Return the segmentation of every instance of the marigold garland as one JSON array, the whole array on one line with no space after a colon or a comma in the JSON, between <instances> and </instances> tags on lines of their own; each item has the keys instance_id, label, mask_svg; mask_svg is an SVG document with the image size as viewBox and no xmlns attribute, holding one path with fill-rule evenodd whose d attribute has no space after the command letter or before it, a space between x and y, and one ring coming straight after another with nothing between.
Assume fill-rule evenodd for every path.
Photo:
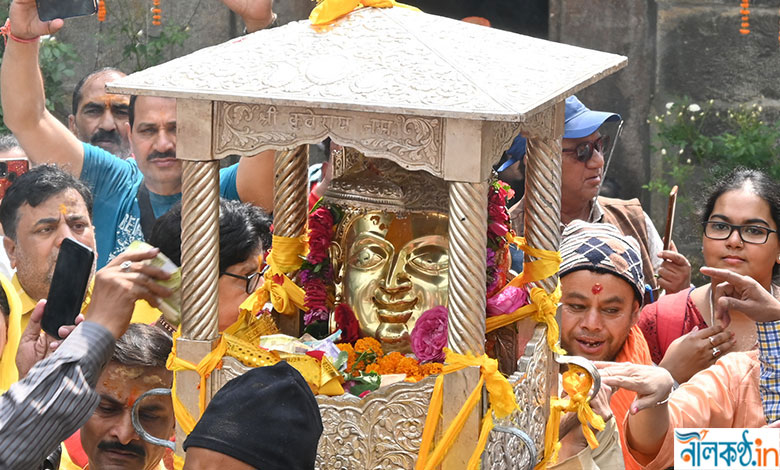
<instances>
[{"instance_id":1,"label":"marigold garland","mask_svg":"<svg viewBox=\"0 0 780 470\"><path fill-rule=\"evenodd\" d=\"M153 4L154 6L151 10L153 14L152 19L152 24L156 26L161 26L161 16L162 10L160 7L161 0L153 0Z\"/></svg>"},{"instance_id":2,"label":"marigold garland","mask_svg":"<svg viewBox=\"0 0 780 470\"><path fill-rule=\"evenodd\" d=\"M97 17L99 22L104 22L106 18L106 11L105 0L99 0L97 12Z\"/></svg>"},{"instance_id":3,"label":"marigold garland","mask_svg":"<svg viewBox=\"0 0 780 470\"><path fill-rule=\"evenodd\" d=\"M739 31L741 34L746 35L750 33L749 24L749 12L750 14L749 5L749 0L741 0L741 8L740 12L742 16L741 19L741 27Z\"/></svg>"}]
</instances>

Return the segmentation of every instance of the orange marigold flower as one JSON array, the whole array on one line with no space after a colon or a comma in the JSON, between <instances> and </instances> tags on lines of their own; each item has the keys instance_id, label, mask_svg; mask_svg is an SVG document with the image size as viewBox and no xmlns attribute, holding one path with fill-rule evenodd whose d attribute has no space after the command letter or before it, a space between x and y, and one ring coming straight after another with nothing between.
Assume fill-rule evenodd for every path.
<instances>
[{"instance_id":1,"label":"orange marigold flower","mask_svg":"<svg viewBox=\"0 0 780 470\"><path fill-rule=\"evenodd\" d=\"M351 368L354 363L356 358L356 354L351 344L347 343L339 343L335 345L342 351L346 351L348 353L347 366L347 371Z\"/></svg>"},{"instance_id":2,"label":"orange marigold flower","mask_svg":"<svg viewBox=\"0 0 780 470\"><path fill-rule=\"evenodd\" d=\"M354 348L356 353L360 353L371 350L378 357L382 357L384 353L379 342L375 338L371 337L365 337L356 341Z\"/></svg>"},{"instance_id":3,"label":"orange marigold flower","mask_svg":"<svg viewBox=\"0 0 780 470\"><path fill-rule=\"evenodd\" d=\"M408 376L414 376L419 375L420 372L419 365L416 360L410 357L403 357L399 362L397 368L397 372L406 374Z\"/></svg>"},{"instance_id":4,"label":"orange marigold flower","mask_svg":"<svg viewBox=\"0 0 780 470\"><path fill-rule=\"evenodd\" d=\"M98 4L97 17L99 22L104 22L106 18L106 13L105 0L100 0Z\"/></svg>"},{"instance_id":5,"label":"orange marigold flower","mask_svg":"<svg viewBox=\"0 0 780 470\"><path fill-rule=\"evenodd\" d=\"M378 359L378 363L382 374L390 374L395 373L399 362L404 356L398 352L392 352Z\"/></svg>"},{"instance_id":6,"label":"orange marigold flower","mask_svg":"<svg viewBox=\"0 0 780 470\"><path fill-rule=\"evenodd\" d=\"M368 373L375 372L379 374L382 374L380 367L378 364L374 363L369 365L365 368L365 372Z\"/></svg>"},{"instance_id":7,"label":"orange marigold flower","mask_svg":"<svg viewBox=\"0 0 780 470\"><path fill-rule=\"evenodd\" d=\"M420 366L421 371L423 376L433 375L441 373L443 368L443 364L435 362L430 362L432 363L427 363Z\"/></svg>"}]
</instances>

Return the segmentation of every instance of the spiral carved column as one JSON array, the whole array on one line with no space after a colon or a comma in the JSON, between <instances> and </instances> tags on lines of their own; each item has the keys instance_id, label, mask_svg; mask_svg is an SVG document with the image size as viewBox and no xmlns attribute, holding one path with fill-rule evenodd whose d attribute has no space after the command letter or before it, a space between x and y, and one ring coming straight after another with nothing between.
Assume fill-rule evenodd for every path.
<instances>
[{"instance_id":1,"label":"spiral carved column","mask_svg":"<svg viewBox=\"0 0 780 470\"><path fill-rule=\"evenodd\" d=\"M296 148L276 153L274 165L274 225L275 235L286 237L297 237L304 233L307 217L308 145L302 145Z\"/></svg>"},{"instance_id":2,"label":"spiral carved column","mask_svg":"<svg viewBox=\"0 0 780 470\"><path fill-rule=\"evenodd\" d=\"M219 271L219 161L192 162L184 160L183 165L182 238L182 338L197 340L207 340L215 338L218 333L218 306L217 283Z\"/></svg>"},{"instance_id":3,"label":"spiral carved column","mask_svg":"<svg viewBox=\"0 0 780 470\"><path fill-rule=\"evenodd\" d=\"M560 221L561 195L561 133L556 132L551 128L547 136L528 138L528 144L526 169L525 210L525 237L530 246L541 249L555 251L559 249L561 237ZM557 274L538 282L550 294L557 286ZM558 127L551 117L549 123L551 127Z\"/></svg>"},{"instance_id":4,"label":"spiral carved column","mask_svg":"<svg viewBox=\"0 0 780 470\"><path fill-rule=\"evenodd\" d=\"M449 279L448 302L449 314L448 345L451 350L460 354L471 352L477 355L484 354L486 297L486 254L487 232L487 200L488 186L487 182L477 183L449 182L449 260Z\"/></svg>"}]
</instances>

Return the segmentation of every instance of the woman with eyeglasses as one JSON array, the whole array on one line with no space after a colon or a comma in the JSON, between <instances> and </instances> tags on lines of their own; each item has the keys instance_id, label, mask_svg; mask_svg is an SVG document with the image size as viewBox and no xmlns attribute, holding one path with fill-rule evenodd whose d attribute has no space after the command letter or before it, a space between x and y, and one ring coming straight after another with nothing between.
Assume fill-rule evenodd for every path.
<instances>
[{"instance_id":1,"label":"woman with eyeglasses","mask_svg":"<svg viewBox=\"0 0 780 470\"><path fill-rule=\"evenodd\" d=\"M737 169L718 182L707 199L702 216L702 249L706 266L724 269L751 277L776 297L780 299L780 287L773 285L773 278L780 270L780 241L777 230L780 225L780 186L764 173L756 170ZM708 367L728 351L747 351L757 348L756 323L740 312L730 311L730 323L724 326L715 315L713 285L705 285L662 297L659 301L644 308L640 316L639 324L647 340L654 362L667 369L678 383L685 382L698 371Z\"/></svg>"},{"instance_id":2,"label":"woman with eyeglasses","mask_svg":"<svg viewBox=\"0 0 780 470\"><path fill-rule=\"evenodd\" d=\"M239 314L239 305L258 288L262 280L261 269L264 264L264 251L271 246L271 217L258 207L236 201L221 199L219 222L220 249L218 289L218 327L220 332L235 322ZM177 203L169 212L157 219L150 238L149 243L157 247L177 265L181 265L181 204Z\"/></svg>"}]
</instances>

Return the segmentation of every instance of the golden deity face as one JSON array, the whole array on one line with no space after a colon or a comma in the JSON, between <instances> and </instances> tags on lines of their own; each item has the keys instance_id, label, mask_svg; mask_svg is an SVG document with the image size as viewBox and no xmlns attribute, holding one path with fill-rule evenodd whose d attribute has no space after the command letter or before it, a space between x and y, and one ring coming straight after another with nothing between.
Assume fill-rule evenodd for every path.
<instances>
[{"instance_id":1,"label":"golden deity face","mask_svg":"<svg viewBox=\"0 0 780 470\"><path fill-rule=\"evenodd\" d=\"M344 253L342 284L342 298L355 312L364 335L376 337L386 351L411 352L409 335L417 319L425 311L436 306L446 306L448 285L448 215L432 211L407 213L402 217L390 211L371 211L352 218L345 230L342 245Z\"/></svg>"}]
</instances>

